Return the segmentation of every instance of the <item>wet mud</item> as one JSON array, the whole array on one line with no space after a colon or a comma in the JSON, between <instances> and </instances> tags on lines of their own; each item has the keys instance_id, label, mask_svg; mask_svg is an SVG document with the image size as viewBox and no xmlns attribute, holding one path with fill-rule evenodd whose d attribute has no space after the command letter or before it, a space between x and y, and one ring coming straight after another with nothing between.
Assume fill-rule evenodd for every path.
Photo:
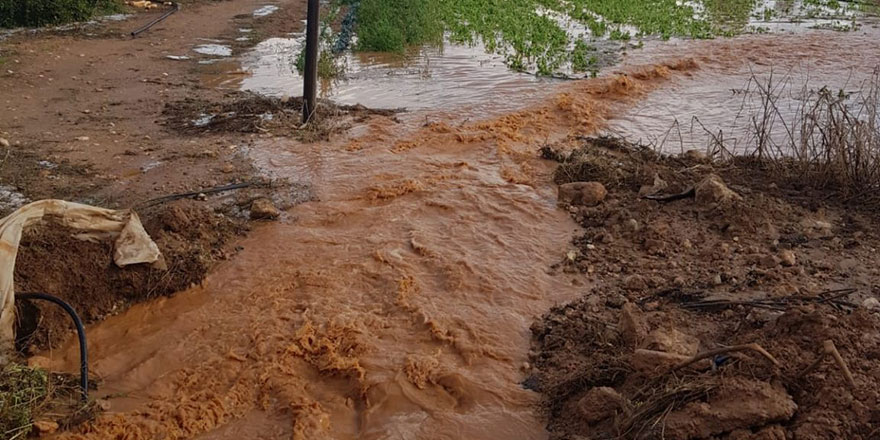
<instances>
[{"instance_id":1,"label":"wet mud","mask_svg":"<svg viewBox=\"0 0 880 440\"><path fill-rule=\"evenodd\" d=\"M351 126L344 134L305 144L267 134L248 133L247 148L239 149L263 174L311 187L309 200L290 208L277 223L263 225L240 242L237 257L219 264L201 284L176 295L140 304L88 328L94 373L103 383L96 395L106 401L106 413L58 438L341 438L545 438L549 435L570 435L594 428L565 425L581 413L564 412L573 397L558 398L563 412L541 412L551 382L565 383L578 361L544 362L540 357L584 342L564 323L535 333L559 334L560 346L533 346L531 324L559 304L593 304L582 298L594 280L558 264L571 258L571 238L587 224L557 206L553 163L540 159L540 147L606 129L628 110L667 86L701 80L738 82L744 62L724 53L745 54L761 46L761 38L686 44L627 64L596 79L565 83L526 93L516 88L480 99L494 101L472 113L449 106L405 118L402 124L387 117L372 117ZM825 417L790 385L769 380L773 372L751 357L736 361L737 369L757 365L754 378L738 375L726 383L703 381L686 390L709 404L726 405L725 395L749 395L751 413L704 421L700 432L676 431L680 436L729 435L746 424L748 429L800 429L791 403L815 409L815 420ZM689 327L696 311L670 313L681 330L707 346L756 340L782 359L785 347L764 342L784 333L756 325L718 341L714 319ZM831 322L843 322L852 333L872 323L873 315L841 313L828 304L804 304ZM874 374L873 366L853 361L853 352L873 349L873 341L837 345L862 385ZM74 371L78 362L75 340L44 354L52 368ZM722 282L762 279L744 257L733 261ZM836 429L861 435L874 413L852 405L856 416ZM817 38L804 56L831 56L846 38ZM688 282L715 285L715 274L701 258ZM802 357L790 367L799 367L816 348L813 339L795 342ZM611 194L643 184L641 173L634 178L621 175ZM786 56L802 43L791 37L771 49ZM811 336L837 338L833 325L821 324ZM841 377L824 365L809 377L825 374L833 387ZM226 131L209 138L213 149L227 148ZM642 304L631 298L645 314L676 306ZM731 234L723 221L713 217L712 234ZM602 384L610 389L630 377L617 375ZM696 406L675 414L680 420L696 417ZM646 291L662 284L651 276L644 280ZM598 313L617 313L616 298ZM699 220L703 210L693 209L680 215ZM595 263L612 280L621 273ZM605 430L611 420L603 414L595 416ZM665 322L666 315L656 313L647 323ZM588 393L582 378L571 390ZM661 270L659 261L637 269ZM789 282L799 274L786 272L781 280ZM425 107L436 108L436 100L425 98ZM250 119L248 129L266 128ZM818 294L819 285L803 291Z\"/></svg>"},{"instance_id":2,"label":"wet mud","mask_svg":"<svg viewBox=\"0 0 880 440\"><path fill-rule=\"evenodd\" d=\"M609 186L608 199L597 207L571 207L572 216L585 230L573 240L570 253L553 266L560 273L583 273L584 297L554 309L533 326L533 374L524 383L542 393L551 438L647 438L692 439L793 438L872 438L880 424L877 354L880 344L876 330L880 318L869 304L876 299L877 269L866 262L876 245L876 222L869 207L860 211L832 201L808 206L769 185L773 179L758 180L738 173L730 163L712 162L696 154L663 158L627 143L593 140L567 142L577 153L566 158L556 175L558 183L582 178L582 169ZM677 194L689 186L697 188L694 196L664 203L644 198L653 193ZM841 364L827 351L828 341L840 352ZM765 354L754 348L725 350L755 343ZM715 174L712 187L698 183Z\"/></svg>"},{"instance_id":3,"label":"wet mud","mask_svg":"<svg viewBox=\"0 0 880 440\"><path fill-rule=\"evenodd\" d=\"M376 119L352 142L314 144L291 149L281 139L265 143L252 154L256 166L278 175L297 176L312 183L317 200L292 208L288 221L261 227L240 243L244 250L209 276L202 286L166 300L136 306L89 329L94 372L105 380L101 395L113 395L110 411L68 438L107 438L126 432L142 436L232 438L244 432L255 437L410 438L543 438L542 417L534 410L539 395L520 386L526 368L530 322L554 304L576 298L577 289L568 279L547 273L576 226L556 206L554 190L545 183L552 169L537 157L538 145L529 140L560 136L560 131L594 129L617 107L663 83L667 77L696 67L692 63L678 62L635 69L631 74L579 84L549 103L500 118L457 126L435 123L400 134L393 122ZM58 367L76 361L71 344L55 353ZM136 335L139 343L121 348L119 332Z\"/></svg>"}]
</instances>

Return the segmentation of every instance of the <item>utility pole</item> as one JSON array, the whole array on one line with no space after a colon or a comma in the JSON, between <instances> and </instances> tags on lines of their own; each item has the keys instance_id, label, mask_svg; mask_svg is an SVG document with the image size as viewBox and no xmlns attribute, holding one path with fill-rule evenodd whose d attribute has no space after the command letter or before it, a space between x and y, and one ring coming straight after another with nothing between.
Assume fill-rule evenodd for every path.
<instances>
[{"instance_id":1,"label":"utility pole","mask_svg":"<svg viewBox=\"0 0 880 440\"><path fill-rule=\"evenodd\" d=\"M315 111L316 107L317 83L317 70L319 47L319 0L308 0L306 39L306 49L303 94L303 123L308 122Z\"/></svg>"}]
</instances>

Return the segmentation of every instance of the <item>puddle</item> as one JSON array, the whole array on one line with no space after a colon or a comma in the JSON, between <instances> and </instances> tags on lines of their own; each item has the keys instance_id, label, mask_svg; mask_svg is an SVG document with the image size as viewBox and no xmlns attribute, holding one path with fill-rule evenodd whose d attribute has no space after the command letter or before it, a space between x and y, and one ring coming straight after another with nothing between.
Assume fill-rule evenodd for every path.
<instances>
[{"instance_id":1,"label":"puddle","mask_svg":"<svg viewBox=\"0 0 880 440\"><path fill-rule=\"evenodd\" d=\"M679 41L663 45L649 45L644 52L629 57L628 63L638 64L657 57L693 57L701 64L715 67L699 70L691 76L676 80L674 84L656 91L637 103L628 111L609 122L608 132L671 153L695 149L703 151L721 141L730 152L742 154L755 145L754 121L762 115L762 94L758 92L758 83L766 86L772 74L775 99L774 123L766 133L770 143L781 146L789 144L789 129L782 121L792 122L802 109L806 99L825 86L836 95L841 90L848 95L858 92L880 64L880 54L876 49L880 31L865 26L862 31L845 33L815 30L771 37L756 35L740 37L730 41L698 42ZM751 81L753 74L758 82Z\"/></svg>"},{"instance_id":2,"label":"puddle","mask_svg":"<svg viewBox=\"0 0 880 440\"><path fill-rule=\"evenodd\" d=\"M276 12L279 8L279 7L275 5L266 5L256 9L253 13L253 17L264 17L272 14Z\"/></svg>"},{"instance_id":3,"label":"puddle","mask_svg":"<svg viewBox=\"0 0 880 440\"><path fill-rule=\"evenodd\" d=\"M218 44L204 44L194 47L193 51L200 54L207 55L226 57L232 56L232 50L230 47Z\"/></svg>"},{"instance_id":4,"label":"puddle","mask_svg":"<svg viewBox=\"0 0 880 440\"><path fill-rule=\"evenodd\" d=\"M485 53L483 47L447 44L442 48L423 48L412 51L407 56L379 53L350 53L343 55L346 71L344 80L322 82L319 95L341 104L361 104L373 108L443 109L469 115L516 109L527 102L546 93L551 86L559 81L511 71L506 66L503 56ZM302 47L302 38L273 38L260 43L248 54L242 57L241 66L234 66L233 73L205 79L206 81L230 89L239 89L275 97L294 96L302 94L303 79L295 67L295 61Z\"/></svg>"},{"instance_id":5,"label":"puddle","mask_svg":"<svg viewBox=\"0 0 880 440\"><path fill-rule=\"evenodd\" d=\"M192 125L196 127L202 127L208 125L215 116L216 115L202 115L200 118L192 121Z\"/></svg>"},{"instance_id":6,"label":"puddle","mask_svg":"<svg viewBox=\"0 0 880 440\"><path fill-rule=\"evenodd\" d=\"M4 185L0 185L0 212L4 212L7 213L19 208L30 201L26 196L19 192L13 187Z\"/></svg>"}]
</instances>

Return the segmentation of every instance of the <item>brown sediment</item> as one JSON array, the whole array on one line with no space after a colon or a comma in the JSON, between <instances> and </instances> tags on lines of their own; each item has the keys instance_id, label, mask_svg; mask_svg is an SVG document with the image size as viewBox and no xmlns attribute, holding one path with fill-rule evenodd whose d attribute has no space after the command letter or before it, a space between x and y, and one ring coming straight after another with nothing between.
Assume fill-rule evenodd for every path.
<instances>
[{"instance_id":1,"label":"brown sediment","mask_svg":"<svg viewBox=\"0 0 880 440\"><path fill-rule=\"evenodd\" d=\"M583 179L574 163L590 163L591 175L610 189L606 201L595 207L571 207L572 216L585 230L572 241L570 253L553 266L561 273L578 273L589 288L581 299L554 308L533 326L533 374L527 383L542 394L551 438L598 437L693 439L725 438L869 438L879 421L880 389L875 382L880 368L874 360L880 348L880 315L861 304L873 295L880 270L868 264L878 239L870 208L849 207L826 194L810 193L815 206L802 206L803 191L791 191L780 175L762 175L754 161L713 162L696 156L662 157L645 148L609 139L571 139L558 145L565 151L577 146L556 173L557 183ZM696 185L696 196L661 204L642 196L661 181L670 195ZM828 343L845 346L819 368L815 361L829 352Z\"/></svg>"},{"instance_id":2,"label":"brown sediment","mask_svg":"<svg viewBox=\"0 0 880 440\"><path fill-rule=\"evenodd\" d=\"M625 74L578 83L554 101L501 118L454 127L430 125L403 137L386 129L381 121L373 122L354 152L347 145L313 147L311 152L265 158L281 174L288 166L311 169L320 202L309 202L291 211L297 222L265 226L242 243L244 250L205 281L204 286L157 304L138 306L89 330L96 373L104 378L106 392L122 393L127 397L112 399L113 409L72 438L103 438L126 432L150 437L189 438L203 433L240 432L232 427L256 417L287 421L288 426L274 426L291 437L378 438L397 432L406 437L541 438L544 434L539 417L533 410L537 395L521 387L530 320L557 301L573 297L578 288L546 272L573 225L555 206L553 190L539 183L550 170L537 158L535 141L596 128L619 106L637 98L665 80L666 67L652 66ZM123 353L117 343L120 330L137 338ZM74 360L71 346L63 351L65 359ZM392 152L386 145L408 145ZM283 146L266 144L266 152Z\"/></svg>"},{"instance_id":3,"label":"brown sediment","mask_svg":"<svg viewBox=\"0 0 880 440\"><path fill-rule=\"evenodd\" d=\"M525 110L482 121L455 125L434 123L405 132L388 118L370 118L359 128L357 139L306 146L270 139L257 142L251 154L258 165L279 175L298 176L313 182L318 199L291 209L291 222L265 226L243 241L241 255L221 267L200 287L166 300L139 306L89 329L96 373L106 380L103 392L120 394L111 399L111 411L69 438L111 438L124 435L168 438L241 438L242 432L254 438L546 438L543 416L534 410L539 396L520 384L528 373L529 323L553 305L574 299L587 289L579 273L550 274L546 269L566 257L565 246L576 226L556 204L551 165L536 158L540 145L606 127L607 121L660 85L707 67L698 59L626 68L621 74L563 85L560 93ZM613 383L624 363L606 355L602 379ZM56 354L56 366L75 366L75 350L72 343ZM579 334L599 342L613 336L591 329ZM685 391L700 392L718 388L710 383ZM658 235L670 232L652 228L648 233Z\"/></svg>"}]
</instances>

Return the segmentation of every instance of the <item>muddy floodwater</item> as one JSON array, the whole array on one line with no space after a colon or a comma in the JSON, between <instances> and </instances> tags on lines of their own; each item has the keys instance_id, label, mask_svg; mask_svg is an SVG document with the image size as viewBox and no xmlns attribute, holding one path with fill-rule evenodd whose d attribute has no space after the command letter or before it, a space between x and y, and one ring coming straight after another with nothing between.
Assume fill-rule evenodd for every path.
<instances>
[{"instance_id":1,"label":"muddy floodwater","mask_svg":"<svg viewBox=\"0 0 880 440\"><path fill-rule=\"evenodd\" d=\"M547 437L536 394L521 385L527 375L531 323L551 307L578 297L586 288L568 274L550 275L548 267L563 259L577 225L558 207L549 164L537 159L537 149L548 140L603 130L657 143L677 120L683 133L663 147L672 150L704 147L703 130L683 129L696 116L709 131L728 130L743 104L741 93L752 72L765 75L772 69L791 74L793 86L805 81L847 89L868 77L880 59L874 27L851 34L813 31L782 35L751 35L728 40L654 42L628 54L622 65L603 71L599 78L580 81L547 80L505 70L503 60L474 48L454 46L418 52L403 62L371 54L349 55L350 79L324 87L325 96L338 102L445 112L461 103L462 124L427 123L423 120L368 121L354 128L351 136L305 145L279 138L258 138L249 155L266 174L312 185L316 199L289 210L280 222L261 225L241 244L243 251L211 273L203 285L169 298L135 306L88 329L92 369L102 380L101 395L114 395L110 410L79 438L134 438L275 439L539 439ZM239 60L243 74L221 77L218 87L281 96L301 86L292 66L296 39L269 39ZM59 367L76 368L76 344L72 342L50 356Z\"/></svg>"}]
</instances>

